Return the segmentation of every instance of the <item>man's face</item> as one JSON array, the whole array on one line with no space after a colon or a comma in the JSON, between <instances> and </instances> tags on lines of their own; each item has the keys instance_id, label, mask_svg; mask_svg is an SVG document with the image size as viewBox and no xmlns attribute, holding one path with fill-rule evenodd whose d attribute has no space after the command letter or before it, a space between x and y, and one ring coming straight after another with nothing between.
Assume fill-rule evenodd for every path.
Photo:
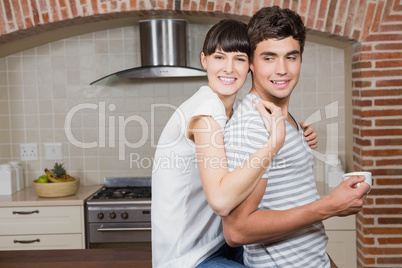
<instances>
[{"instance_id":1,"label":"man's face","mask_svg":"<svg viewBox=\"0 0 402 268\"><path fill-rule=\"evenodd\" d=\"M292 37L288 37L280 40L276 39L270 39L260 42L257 46L254 52L254 58L250 66L253 73L253 89L264 99L279 104L284 103L288 103L291 94L298 81L301 67L301 63L300 44Z\"/></svg>"}]
</instances>

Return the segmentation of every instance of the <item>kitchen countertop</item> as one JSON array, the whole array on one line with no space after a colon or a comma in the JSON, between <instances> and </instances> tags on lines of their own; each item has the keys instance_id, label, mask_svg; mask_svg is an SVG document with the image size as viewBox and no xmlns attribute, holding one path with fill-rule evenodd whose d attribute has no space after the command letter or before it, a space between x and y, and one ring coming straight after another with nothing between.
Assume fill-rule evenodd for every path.
<instances>
[{"instance_id":1,"label":"kitchen countertop","mask_svg":"<svg viewBox=\"0 0 402 268\"><path fill-rule=\"evenodd\" d=\"M0 195L0 207L16 207L43 206L65 206L84 205L84 200L89 197L98 190L104 186L102 185L80 185L80 186L76 194L70 196L53 198L44 198L37 196L33 188L26 188L11 195Z\"/></svg>"}]
</instances>

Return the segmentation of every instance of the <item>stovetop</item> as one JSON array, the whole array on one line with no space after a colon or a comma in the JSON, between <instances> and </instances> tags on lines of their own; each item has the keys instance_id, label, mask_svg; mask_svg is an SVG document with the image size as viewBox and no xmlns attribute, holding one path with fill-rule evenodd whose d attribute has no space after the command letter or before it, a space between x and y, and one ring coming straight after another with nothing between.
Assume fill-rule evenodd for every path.
<instances>
[{"instance_id":1,"label":"stovetop","mask_svg":"<svg viewBox=\"0 0 402 268\"><path fill-rule=\"evenodd\" d=\"M147 186L132 187L126 186L128 187L104 187L98 192L92 196L92 199L98 200L117 199L150 199L151 197L151 187Z\"/></svg>"},{"instance_id":2,"label":"stovetop","mask_svg":"<svg viewBox=\"0 0 402 268\"><path fill-rule=\"evenodd\" d=\"M134 202L149 201L150 203L151 197L151 177L105 177L104 180L104 187L87 199L87 204L99 202L108 202L112 203L120 201L125 202Z\"/></svg>"}]
</instances>

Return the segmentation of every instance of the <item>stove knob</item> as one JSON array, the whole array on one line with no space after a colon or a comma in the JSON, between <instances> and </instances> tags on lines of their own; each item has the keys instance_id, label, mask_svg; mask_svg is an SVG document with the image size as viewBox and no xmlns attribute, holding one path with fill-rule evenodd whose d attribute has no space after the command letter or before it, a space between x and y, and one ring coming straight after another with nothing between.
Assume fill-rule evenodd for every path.
<instances>
[{"instance_id":1,"label":"stove knob","mask_svg":"<svg viewBox=\"0 0 402 268\"><path fill-rule=\"evenodd\" d=\"M104 214L102 213L98 213L97 218L99 219L103 219L104 218Z\"/></svg>"},{"instance_id":2,"label":"stove knob","mask_svg":"<svg viewBox=\"0 0 402 268\"><path fill-rule=\"evenodd\" d=\"M125 212L121 214L121 218L123 219L127 219L128 218L128 214L129 213Z\"/></svg>"},{"instance_id":3,"label":"stove knob","mask_svg":"<svg viewBox=\"0 0 402 268\"><path fill-rule=\"evenodd\" d=\"M116 215L113 211L111 214L110 212L110 217L111 219L115 219L116 217Z\"/></svg>"}]
</instances>

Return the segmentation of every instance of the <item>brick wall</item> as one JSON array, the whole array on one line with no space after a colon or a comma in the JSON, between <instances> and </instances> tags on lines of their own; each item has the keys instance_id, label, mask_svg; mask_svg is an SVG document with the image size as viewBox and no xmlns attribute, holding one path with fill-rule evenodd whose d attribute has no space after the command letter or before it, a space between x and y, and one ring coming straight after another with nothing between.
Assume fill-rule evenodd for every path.
<instances>
[{"instance_id":1,"label":"brick wall","mask_svg":"<svg viewBox=\"0 0 402 268\"><path fill-rule=\"evenodd\" d=\"M402 267L402 261L402 217L402 178L402 78L402 4L397 1L377 1L378 3L368 3L368 9L373 18L373 24L366 23L364 35L359 38L360 43L354 45L352 78L353 84L353 100L354 169L372 171L374 180L374 186L368 197L363 210L357 217L358 243L358 257L362 267Z\"/></svg>"},{"instance_id":2,"label":"brick wall","mask_svg":"<svg viewBox=\"0 0 402 268\"><path fill-rule=\"evenodd\" d=\"M172 0L168 1L152 0L148 1L136 0L2 0L0 4L0 45L62 27L133 16L144 17L152 15L179 15L248 18L262 6L277 5L290 8L300 14L307 26L313 33L340 40L354 40L352 61L353 147L354 170L370 170L373 174L373 186L363 210L357 217L358 237L358 261L360 267L402 267L402 261L402 96L402 2L398 0L286 0L245 1L229 0L224 1L204 0Z\"/></svg>"}]
</instances>

